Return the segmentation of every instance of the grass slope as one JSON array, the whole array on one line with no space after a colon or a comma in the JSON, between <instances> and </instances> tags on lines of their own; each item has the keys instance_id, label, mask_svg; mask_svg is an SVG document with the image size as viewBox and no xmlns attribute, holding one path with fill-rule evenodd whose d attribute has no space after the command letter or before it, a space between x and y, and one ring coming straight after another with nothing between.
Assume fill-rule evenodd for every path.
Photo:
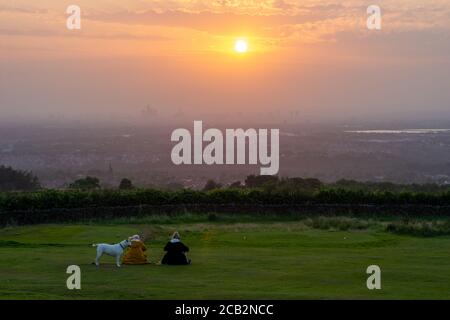
<instances>
[{"instance_id":1,"label":"grass slope","mask_svg":"<svg viewBox=\"0 0 450 320\"><path fill-rule=\"evenodd\" d=\"M230 223L152 224L43 225L0 229L0 299L279 299L450 299L450 236L425 238L394 235L376 228L354 231L341 231L313 229L300 221L285 222ZM89 245L94 242L104 242L115 243L135 233L144 234L147 238L150 260L155 263L163 256L162 249L169 236L176 228L180 231L185 243L190 246L193 265L174 267L153 265L139 266L124 266L118 270L113 264L113 258L103 257L103 264L99 269L91 264L96 250ZM370 291L366 288L366 267L372 264L380 265L382 272L382 290ZM72 264L80 265L82 272L82 290L66 290L66 267Z\"/></svg>"}]
</instances>

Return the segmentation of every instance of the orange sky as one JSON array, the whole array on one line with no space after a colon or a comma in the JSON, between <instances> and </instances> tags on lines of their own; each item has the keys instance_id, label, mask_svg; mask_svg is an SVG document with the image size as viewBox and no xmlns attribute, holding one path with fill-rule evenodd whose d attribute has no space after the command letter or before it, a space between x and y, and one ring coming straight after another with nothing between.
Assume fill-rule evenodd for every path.
<instances>
[{"instance_id":1,"label":"orange sky","mask_svg":"<svg viewBox=\"0 0 450 320\"><path fill-rule=\"evenodd\" d=\"M391 116L415 115L419 117L431 114L438 117L450 110L450 93L447 87L450 79L450 2L446 0L386 0L378 1L383 13L382 31L369 31L366 27L366 6L375 3L358 0L342 1L315 0L303 1L275 0L156 1L138 0L40 0L2 0L0 4L0 65L1 69L0 110L3 116L74 116L94 113L100 116L139 117L140 110L148 104L168 117L183 115L189 118L233 112L255 115L279 113L281 118L296 113L301 118ZM82 30L66 30L66 7L71 4L80 5L82 12ZM250 52L239 56L233 51L234 41L241 36L247 38Z\"/></svg>"}]
</instances>

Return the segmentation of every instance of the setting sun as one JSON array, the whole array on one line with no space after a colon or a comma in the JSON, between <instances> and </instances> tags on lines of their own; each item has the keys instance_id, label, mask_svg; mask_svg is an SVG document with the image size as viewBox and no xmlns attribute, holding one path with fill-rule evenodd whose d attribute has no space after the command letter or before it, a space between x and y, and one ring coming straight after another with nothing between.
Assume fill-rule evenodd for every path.
<instances>
[{"instance_id":1,"label":"setting sun","mask_svg":"<svg viewBox=\"0 0 450 320\"><path fill-rule=\"evenodd\" d=\"M237 53L246 53L248 50L248 44L246 40L240 39L238 40L236 40L234 48Z\"/></svg>"}]
</instances>

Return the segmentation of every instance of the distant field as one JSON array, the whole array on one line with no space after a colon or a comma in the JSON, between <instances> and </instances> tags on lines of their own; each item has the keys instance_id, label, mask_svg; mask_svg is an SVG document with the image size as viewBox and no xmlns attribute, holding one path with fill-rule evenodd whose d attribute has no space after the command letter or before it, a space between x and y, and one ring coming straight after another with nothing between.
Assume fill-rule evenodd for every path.
<instances>
[{"instance_id":1,"label":"distant field","mask_svg":"<svg viewBox=\"0 0 450 320\"><path fill-rule=\"evenodd\" d=\"M152 223L144 224L40 225L0 229L0 299L7 299L450 299L450 236L430 237L426 238L391 234L376 226L358 226L359 230L344 231L316 229L303 221L260 221L243 223L215 222L199 222L183 224ZM96 251L89 245L94 242L116 242L136 233L144 234L147 238L150 260L155 263L162 257L164 244L175 229L179 230L186 244L191 247L192 266L169 267L156 265L114 267L112 258L105 256L99 269L92 264ZM66 267L72 264L80 265L82 272L82 291L70 291L66 289ZM369 291L366 287L366 267L372 264L378 264L382 270L382 291Z\"/></svg>"}]
</instances>

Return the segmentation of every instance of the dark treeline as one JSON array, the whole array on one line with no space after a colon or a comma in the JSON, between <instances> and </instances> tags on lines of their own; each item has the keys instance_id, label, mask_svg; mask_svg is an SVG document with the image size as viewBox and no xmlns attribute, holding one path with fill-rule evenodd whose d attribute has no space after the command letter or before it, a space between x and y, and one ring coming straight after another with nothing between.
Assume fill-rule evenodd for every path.
<instances>
[{"instance_id":1,"label":"dark treeline","mask_svg":"<svg viewBox=\"0 0 450 320\"><path fill-rule=\"evenodd\" d=\"M261 176L249 175L243 182L238 181L225 185L210 179L206 183L202 191L209 191L217 189L255 189L285 192L296 192L300 191L304 193L315 192L324 188L328 189L377 192L383 191L390 192L407 192L442 193L450 190L450 185L428 184L398 184L390 182L365 182L343 179L333 183L324 183L318 179L312 178L265 176ZM10 167L0 166L0 192L23 191L34 191L43 190L38 179L32 172L26 171L16 170ZM102 189L102 182L96 177L87 176L76 180L68 185L65 189L90 191ZM117 188L121 190L131 190L136 188L131 180L125 178L120 181ZM183 190L183 184L171 182L170 187L160 189L177 190Z\"/></svg>"},{"instance_id":2,"label":"dark treeline","mask_svg":"<svg viewBox=\"0 0 450 320\"><path fill-rule=\"evenodd\" d=\"M32 191L37 190L41 188L38 178L31 173L26 171L14 170L13 168L4 166L0 166L0 192L11 191Z\"/></svg>"},{"instance_id":3,"label":"dark treeline","mask_svg":"<svg viewBox=\"0 0 450 320\"><path fill-rule=\"evenodd\" d=\"M364 191L377 192L383 191L390 192L413 192L440 193L450 191L450 185L426 184L399 184L388 182L365 182L343 179L333 183L326 184L315 178L301 178L297 177L291 178L280 178L276 176L258 176L250 175L246 179L243 185L239 181L232 184L228 187L235 188L260 188L268 190L293 191L313 192L325 188L339 190Z\"/></svg>"},{"instance_id":4,"label":"dark treeline","mask_svg":"<svg viewBox=\"0 0 450 320\"><path fill-rule=\"evenodd\" d=\"M135 187L130 179L123 179L116 189L102 189L100 179L93 177L88 177L76 180L66 190L50 190L42 189L37 178L28 172L17 171L3 166L0 169L0 191L6 191L15 190L11 192L0 192L0 212L25 211L32 211L65 209L123 207L177 205L264 205L281 205L286 207L300 205L395 205L450 206L450 187L432 184L418 185L403 185L391 183L360 182L347 180L341 180L331 184L326 184L317 179L311 178L282 178L275 176L248 176L244 182L237 181L225 186L213 180L209 180L202 191L186 189L175 190L153 189L143 189Z\"/></svg>"}]
</instances>

